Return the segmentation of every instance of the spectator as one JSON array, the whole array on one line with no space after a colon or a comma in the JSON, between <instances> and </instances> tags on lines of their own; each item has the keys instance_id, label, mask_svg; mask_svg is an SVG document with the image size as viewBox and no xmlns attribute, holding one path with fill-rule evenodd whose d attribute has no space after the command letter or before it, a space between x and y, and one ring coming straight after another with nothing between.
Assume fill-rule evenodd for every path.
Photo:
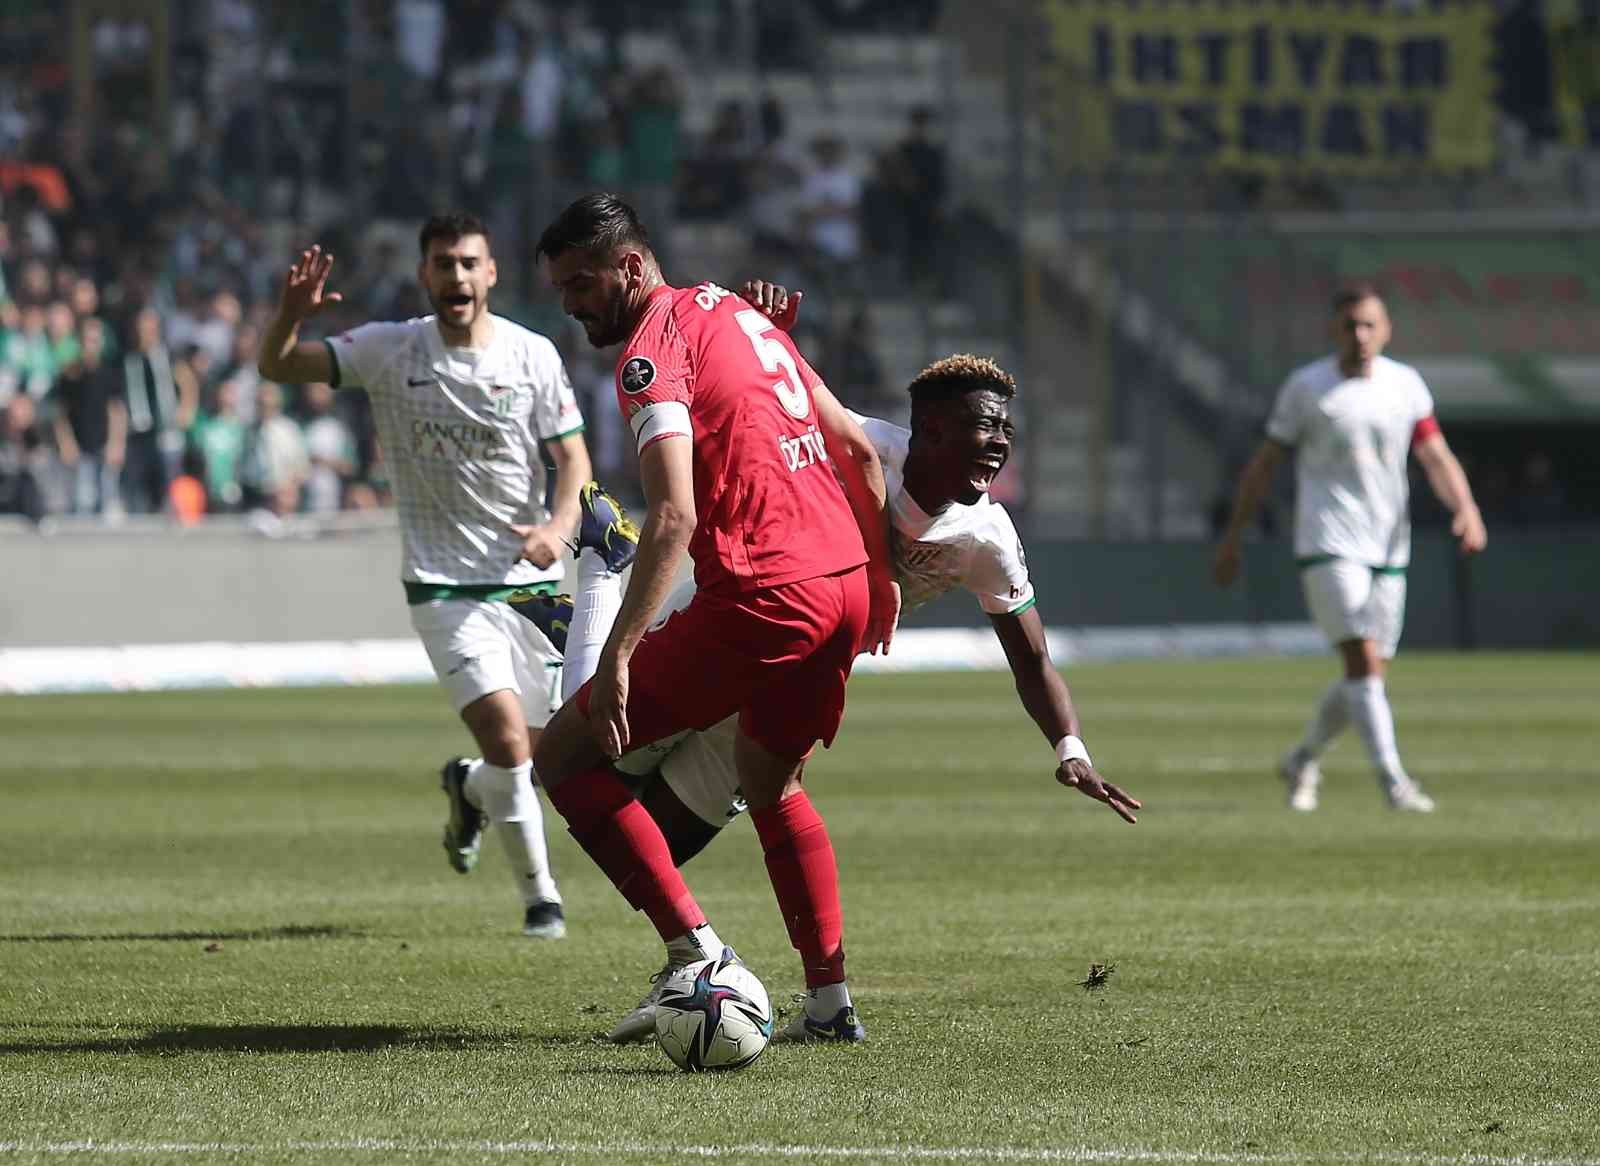
<instances>
[{"instance_id":1,"label":"spectator","mask_svg":"<svg viewBox=\"0 0 1600 1166\"><path fill-rule=\"evenodd\" d=\"M801 193L801 212L807 224L807 236L812 246L829 262L835 273L842 273L860 257L859 217L862 191L861 179L847 166L844 143L836 137L826 136L816 140L811 147L816 166L807 179Z\"/></svg>"},{"instance_id":2,"label":"spectator","mask_svg":"<svg viewBox=\"0 0 1600 1166\"><path fill-rule=\"evenodd\" d=\"M905 272L913 282L923 283L934 273L933 263L947 189L947 163L944 148L933 140L931 132L933 114L927 107L918 106L911 111L909 132L890 155L889 177L902 228L900 237L904 245Z\"/></svg>"},{"instance_id":3,"label":"spectator","mask_svg":"<svg viewBox=\"0 0 1600 1166\"><path fill-rule=\"evenodd\" d=\"M202 460L208 513L237 512L244 501L241 474L249 431L238 415L235 389L225 382L218 389L213 411L200 415L189 431L189 442Z\"/></svg>"},{"instance_id":4,"label":"spectator","mask_svg":"<svg viewBox=\"0 0 1600 1166\"><path fill-rule=\"evenodd\" d=\"M39 400L43 398L53 385L57 370L46 330L46 309L31 303L21 308L15 329L0 333L0 397L19 391ZM5 385L11 386L9 391L4 390Z\"/></svg>"},{"instance_id":5,"label":"spectator","mask_svg":"<svg viewBox=\"0 0 1600 1166\"><path fill-rule=\"evenodd\" d=\"M630 185L635 194L637 207L644 221L660 225L656 239L658 251L669 235L680 150L681 97L673 73L666 67L660 66L647 71L633 88L625 111Z\"/></svg>"},{"instance_id":6,"label":"spectator","mask_svg":"<svg viewBox=\"0 0 1600 1166\"><path fill-rule=\"evenodd\" d=\"M0 514L20 515L36 522L47 513L45 479L51 469L49 455L36 424L37 413L33 398L18 392L0 408Z\"/></svg>"},{"instance_id":7,"label":"spectator","mask_svg":"<svg viewBox=\"0 0 1600 1166\"><path fill-rule=\"evenodd\" d=\"M240 326L235 335L231 353L226 363L213 370L205 366L195 367L200 382L203 400L208 399L221 383L228 382L234 385L236 392L236 406L240 417L248 426L256 421L258 414L258 396L261 380L256 364L256 351L259 346L259 328L247 323Z\"/></svg>"},{"instance_id":8,"label":"spectator","mask_svg":"<svg viewBox=\"0 0 1600 1166\"><path fill-rule=\"evenodd\" d=\"M853 313L831 349L829 384L848 407L877 416L894 415L900 404L901 393L886 395L882 365L876 354L871 317L866 307L859 307Z\"/></svg>"},{"instance_id":9,"label":"spectator","mask_svg":"<svg viewBox=\"0 0 1600 1166\"><path fill-rule=\"evenodd\" d=\"M273 382L262 382L258 398L258 420L250 434L245 479L255 497L264 507L279 517L299 511L301 492L310 470L306 444L299 425L283 412L283 389Z\"/></svg>"},{"instance_id":10,"label":"spectator","mask_svg":"<svg viewBox=\"0 0 1600 1166\"><path fill-rule=\"evenodd\" d=\"M807 182L810 171L809 161L787 136L787 118L780 101L770 94L762 100L758 110L761 144L746 174L749 184L748 219L759 262L776 262L793 258L798 241L795 226L799 202L798 193Z\"/></svg>"},{"instance_id":11,"label":"spectator","mask_svg":"<svg viewBox=\"0 0 1600 1166\"><path fill-rule=\"evenodd\" d=\"M57 376L69 366L77 362L82 351L74 314L70 306L64 301L59 300L50 304L45 313L45 331L50 353L51 363Z\"/></svg>"},{"instance_id":12,"label":"spectator","mask_svg":"<svg viewBox=\"0 0 1600 1166\"><path fill-rule=\"evenodd\" d=\"M620 115L612 115L597 124L589 141L589 148L585 159L583 174L586 184L603 189L618 189L626 184L629 172L626 140L627 132L625 121Z\"/></svg>"},{"instance_id":13,"label":"spectator","mask_svg":"<svg viewBox=\"0 0 1600 1166\"><path fill-rule=\"evenodd\" d=\"M162 340L160 316L153 308L142 309L135 315L132 346L123 359L123 393L128 415L127 455L123 478L123 495L130 513L157 513L165 503L169 481L179 472L184 446L184 434L193 423L198 406L198 386L188 368L177 376L168 349Z\"/></svg>"},{"instance_id":14,"label":"spectator","mask_svg":"<svg viewBox=\"0 0 1600 1166\"><path fill-rule=\"evenodd\" d=\"M62 463L72 473L73 483L70 502L73 514L121 515L120 478L125 457L128 423L126 407L122 399L123 384L119 371L106 362L104 324L92 317L81 324L81 357L64 369L54 389L56 446Z\"/></svg>"},{"instance_id":15,"label":"spectator","mask_svg":"<svg viewBox=\"0 0 1600 1166\"><path fill-rule=\"evenodd\" d=\"M304 405L307 418L304 431L304 440L310 468L305 490L305 509L311 513L325 513L339 510L347 485L355 475L356 443L350 428L334 411L335 396L332 387L324 383L311 383L304 386Z\"/></svg>"},{"instance_id":16,"label":"spectator","mask_svg":"<svg viewBox=\"0 0 1600 1166\"><path fill-rule=\"evenodd\" d=\"M750 136L742 102L729 100L720 106L714 123L699 154L685 166L679 194L679 211L686 218L724 218L741 211L748 196L748 172L751 162Z\"/></svg>"}]
</instances>

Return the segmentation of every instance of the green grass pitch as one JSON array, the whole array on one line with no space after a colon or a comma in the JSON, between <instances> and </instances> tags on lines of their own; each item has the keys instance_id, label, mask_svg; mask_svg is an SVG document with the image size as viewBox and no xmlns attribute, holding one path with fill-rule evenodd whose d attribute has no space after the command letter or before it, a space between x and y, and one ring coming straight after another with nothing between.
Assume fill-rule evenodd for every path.
<instances>
[{"instance_id":1,"label":"green grass pitch","mask_svg":"<svg viewBox=\"0 0 1600 1166\"><path fill-rule=\"evenodd\" d=\"M859 678L839 746L812 763L810 784L840 856L852 980L871 1039L864 1047L774 1048L745 1073L691 1078L653 1047L613 1048L596 1037L644 991L658 945L551 816L548 828L572 928L559 944L522 939L514 891L493 838L475 875L455 876L439 847L438 762L468 742L432 688L0 698L0 1161L460 1161L516 1157L568 1162L1167 1162L1600 1163L1600 663L1594 656L1403 656L1390 683L1404 756L1440 806L1432 817L1391 814L1349 736L1327 758L1322 811L1292 815L1272 770L1331 673L1331 660L1091 664L1068 670L1097 763L1148 805L1137 827L1051 781L1051 757L1000 673ZM687 870L702 905L782 1004L799 983L752 831L742 821ZM1080 987L1092 962L1116 966L1103 989Z\"/></svg>"}]
</instances>

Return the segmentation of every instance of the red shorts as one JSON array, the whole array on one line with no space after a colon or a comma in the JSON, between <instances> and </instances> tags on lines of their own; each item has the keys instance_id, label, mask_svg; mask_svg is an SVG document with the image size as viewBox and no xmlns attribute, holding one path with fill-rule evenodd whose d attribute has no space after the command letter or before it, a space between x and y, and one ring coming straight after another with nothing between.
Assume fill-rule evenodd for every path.
<instances>
[{"instance_id":1,"label":"red shorts","mask_svg":"<svg viewBox=\"0 0 1600 1166\"><path fill-rule=\"evenodd\" d=\"M627 714L630 736L627 748L635 748L686 729L706 729L738 711L741 731L778 757L800 759L820 740L831 745L843 715L846 683L866 627L870 603L864 566L846 572L766 589L728 595L699 592L687 607L644 636L631 659ZM579 710L588 715L590 683L586 682L576 695Z\"/></svg>"}]
</instances>

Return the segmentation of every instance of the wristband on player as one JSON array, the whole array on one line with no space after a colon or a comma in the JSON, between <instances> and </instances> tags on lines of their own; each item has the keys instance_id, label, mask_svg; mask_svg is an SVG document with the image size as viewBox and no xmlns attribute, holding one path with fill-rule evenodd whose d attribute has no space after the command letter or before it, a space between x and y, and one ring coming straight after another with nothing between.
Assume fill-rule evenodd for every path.
<instances>
[{"instance_id":1,"label":"wristband on player","mask_svg":"<svg viewBox=\"0 0 1600 1166\"><path fill-rule=\"evenodd\" d=\"M1091 766L1093 765L1086 747L1081 739L1073 735L1067 735L1056 744L1055 749L1059 762L1063 764L1072 759L1078 759Z\"/></svg>"}]
</instances>

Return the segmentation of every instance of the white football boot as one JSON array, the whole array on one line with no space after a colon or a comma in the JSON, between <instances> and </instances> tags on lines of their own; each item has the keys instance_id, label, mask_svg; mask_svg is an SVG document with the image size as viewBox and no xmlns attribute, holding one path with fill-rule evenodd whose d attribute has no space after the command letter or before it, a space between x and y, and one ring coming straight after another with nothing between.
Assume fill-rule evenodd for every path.
<instances>
[{"instance_id":1,"label":"white football boot","mask_svg":"<svg viewBox=\"0 0 1600 1166\"><path fill-rule=\"evenodd\" d=\"M667 963L651 979L651 987L635 1007L620 1020L607 1035L607 1040L613 1043L624 1044L647 1041L654 1038L656 1007L664 987L674 971L686 965L686 963Z\"/></svg>"},{"instance_id":2,"label":"white football boot","mask_svg":"<svg viewBox=\"0 0 1600 1166\"><path fill-rule=\"evenodd\" d=\"M1399 811L1422 813L1432 813L1435 808L1435 801L1420 788L1415 782L1408 780L1388 784L1385 789L1386 798L1391 809Z\"/></svg>"},{"instance_id":3,"label":"white football boot","mask_svg":"<svg viewBox=\"0 0 1600 1166\"><path fill-rule=\"evenodd\" d=\"M1321 778L1320 767L1316 759L1306 759L1300 749L1296 747L1280 760L1279 773L1287 785L1289 808L1301 812L1312 812L1318 808L1318 794Z\"/></svg>"}]
</instances>

